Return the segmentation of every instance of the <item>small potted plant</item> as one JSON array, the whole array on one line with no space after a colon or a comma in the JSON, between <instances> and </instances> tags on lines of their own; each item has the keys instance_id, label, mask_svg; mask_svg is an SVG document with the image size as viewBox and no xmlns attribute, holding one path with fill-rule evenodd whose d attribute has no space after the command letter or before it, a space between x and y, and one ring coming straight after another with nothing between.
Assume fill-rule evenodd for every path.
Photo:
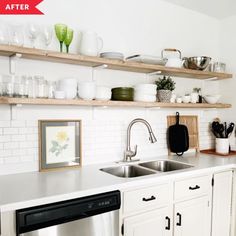
<instances>
[{"instance_id":1,"label":"small potted plant","mask_svg":"<svg viewBox=\"0 0 236 236\"><path fill-rule=\"evenodd\" d=\"M169 77L164 76L163 78L160 78L155 82L157 86L157 95L158 101L165 103L169 103L171 99L172 93L172 92L175 88L175 82Z\"/></svg>"}]
</instances>

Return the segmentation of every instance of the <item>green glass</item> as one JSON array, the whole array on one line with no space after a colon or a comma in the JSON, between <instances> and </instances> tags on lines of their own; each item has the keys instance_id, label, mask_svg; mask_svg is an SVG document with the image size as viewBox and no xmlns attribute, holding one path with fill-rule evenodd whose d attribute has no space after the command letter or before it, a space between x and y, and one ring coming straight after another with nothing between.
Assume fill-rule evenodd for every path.
<instances>
[{"instance_id":1,"label":"green glass","mask_svg":"<svg viewBox=\"0 0 236 236\"><path fill-rule=\"evenodd\" d=\"M73 39L73 37L74 31L72 29L68 28L67 31L66 37L65 38L64 43L66 46L66 52L69 53L69 47Z\"/></svg>"},{"instance_id":2,"label":"green glass","mask_svg":"<svg viewBox=\"0 0 236 236\"><path fill-rule=\"evenodd\" d=\"M55 27L55 32L58 39L60 43L60 52L64 51L63 50L63 43L66 37L67 33L67 26L64 24L56 24Z\"/></svg>"}]
</instances>

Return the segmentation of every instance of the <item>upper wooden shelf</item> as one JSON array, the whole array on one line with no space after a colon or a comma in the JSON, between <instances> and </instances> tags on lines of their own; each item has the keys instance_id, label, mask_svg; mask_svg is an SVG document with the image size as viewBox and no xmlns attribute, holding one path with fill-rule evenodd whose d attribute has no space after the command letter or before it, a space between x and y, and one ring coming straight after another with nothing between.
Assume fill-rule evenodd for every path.
<instances>
[{"instance_id":1,"label":"upper wooden shelf","mask_svg":"<svg viewBox=\"0 0 236 236\"><path fill-rule=\"evenodd\" d=\"M61 53L53 51L49 51L37 49L15 46L4 45L0 45L0 56L12 56L18 53L22 55L22 58L47 61L62 63L73 64L85 66L94 67L103 65L107 65L108 70L109 69L127 71L142 73L148 73L159 72L163 75L167 75L179 77L199 79L207 79L214 78L219 80L232 78L232 74L224 73L219 73L203 71L192 70L180 68L167 67L163 66L147 64L128 61L122 61L107 59L97 57L81 56L83 55Z\"/></svg>"},{"instance_id":2,"label":"upper wooden shelf","mask_svg":"<svg viewBox=\"0 0 236 236\"><path fill-rule=\"evenodd\" d=\"M20 98L16 98L0 97L0 104L13 105L57 105L76 106L80 106L113 107L132 107L155 108L200 108L204 109L213 108L229 108L232 106L229 104L210 104L202 103L194 104L188 103L189 104L180 103L182 104L176 103L170 103L148 102L143 102L121 101L100 101L94 100L90 101L86 100L76 99L69 100L65 99L42 99Z\"/></svg>"}]
</instances>

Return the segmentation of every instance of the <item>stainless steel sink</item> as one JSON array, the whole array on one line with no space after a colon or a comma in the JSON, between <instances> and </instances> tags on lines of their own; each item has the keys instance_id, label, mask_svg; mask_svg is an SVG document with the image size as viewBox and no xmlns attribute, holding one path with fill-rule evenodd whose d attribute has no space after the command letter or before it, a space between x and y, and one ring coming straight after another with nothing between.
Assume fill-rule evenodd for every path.
<instances>
[{"instance_id":1,"label":"stainless steel sink","mask_svg":"<svg viewBox=\"0 0 236 236\"><path fill-rule=\"evenodd\" d=\"M187 164L173 161L167 160L157 160L159 161L154 161L143 163L138 164L143 167L151 169L157 171L164 172L168 172L178 170L194 167L191 165Z\"/></svg>"},{"instance_id":2,"label":"stainless steel sink","mask_svg":"<svg viewBox=\"0 0 236 236\"><path fill-rule=\"evenodd\" d=\"M137 166L131 165L125 165L123 166L111 167L99 169L102 171L118 177L126 178L130 178L142 176L153 174L155 174L155 172L147 169L142 168Z\"/></svg>"}]
</instances>

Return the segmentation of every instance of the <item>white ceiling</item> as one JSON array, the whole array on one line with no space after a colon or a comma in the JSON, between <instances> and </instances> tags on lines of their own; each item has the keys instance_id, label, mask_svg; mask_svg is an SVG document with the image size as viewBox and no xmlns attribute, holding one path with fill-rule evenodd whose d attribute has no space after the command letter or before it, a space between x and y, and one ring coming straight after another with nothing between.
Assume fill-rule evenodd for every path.
<instances>
[{"instance_id":1,"label":"white ceiling","mask_svg":"<svg viewBox=\"0 0 236 236\"><path fill-rule=\"evenodd\" d=\"M168 2L173 3L177 5L182 6L189 9L200 12L207 15L220 19L222 19L236 14L236 0L165 0Z\"/></svg>"}]
</instances>

